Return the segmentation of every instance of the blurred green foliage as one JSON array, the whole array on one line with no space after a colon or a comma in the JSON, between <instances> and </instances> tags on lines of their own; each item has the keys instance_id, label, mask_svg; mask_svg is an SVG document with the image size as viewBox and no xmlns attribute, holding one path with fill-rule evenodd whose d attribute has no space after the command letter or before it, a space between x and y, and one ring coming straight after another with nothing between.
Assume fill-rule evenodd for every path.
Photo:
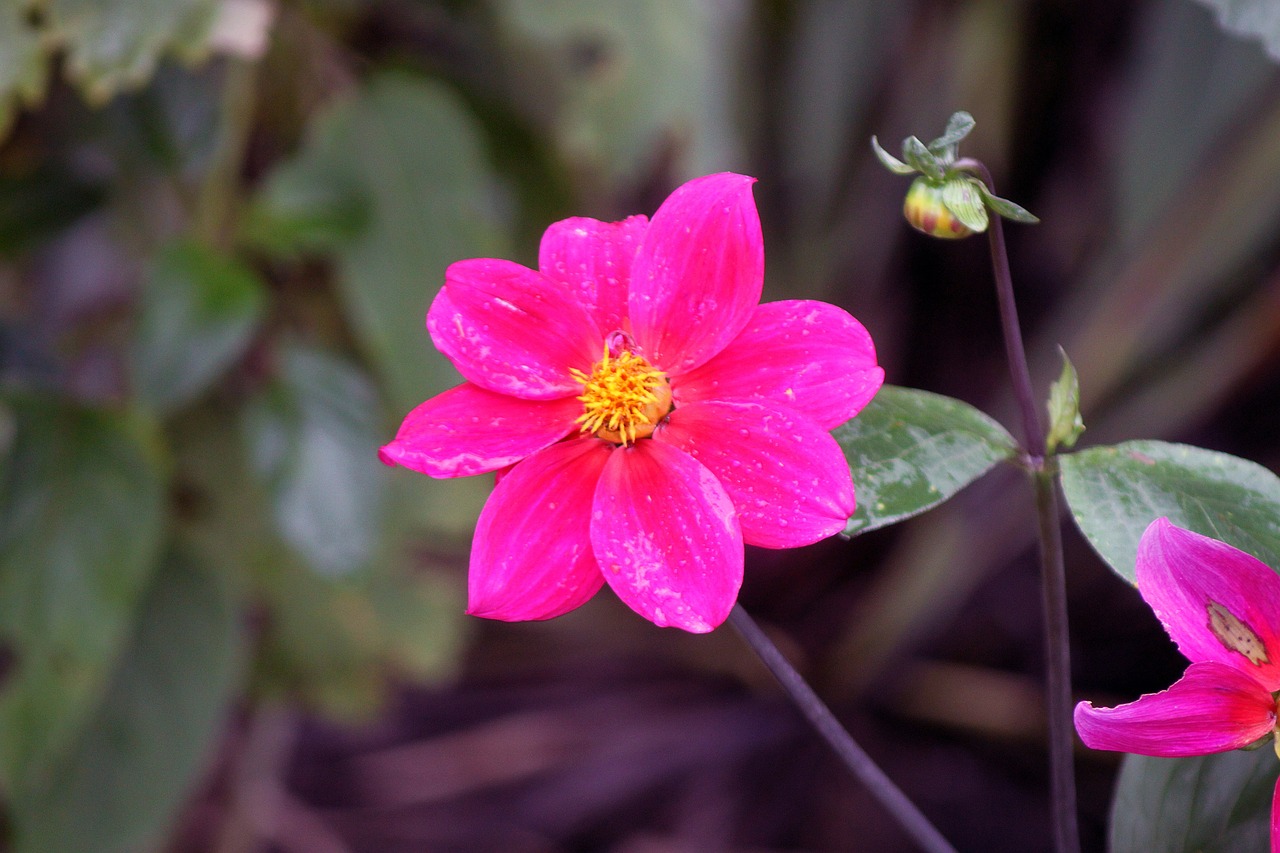
<instances>
[{"instance_id":1,"label":"blurred green foliage","mask_svg":"<svg viewBox=\"0 0 1280 853\"><path fill-rule=\"evenodd\" d=\"M1030 349L1045 380L1059 373L1059 342L1077 359L1090 438L1169 437L1205 418L1270 358L1278 329L1275 233L1280 233L1280 103L1275 72L1253 44L1231 42L1193 2L1147 4L1133 17L1134 63L1105 81L1120 90L1100 126L1037 150L1017 132L1052 122L1062 91L1033 88L1062 58L1031 51L1030 6L999 0L964 3L610 1L356 2L0 0L0 652L0 769L10 846L19 851L131 850L161 842L233 714L286 704L349 717L376 713L392 682L448 679L471 640L462 610L466 546L488 478L444 483L383 470L374 454L407 409L457 381L426 335L422 320L451 260L488 255L533 261L540 230L555 216L645 213L682 177L731 168L756 174L769 245L769 293L828 298L849 307L872 328L893 382L914 369L927 316L902 298L900 192L867 150L871 133L897 139L967 107L980 121L967 144L1045 220L1035 235L1013 235L1015 265L1034 255L1028 292L1043 306ZM833 632L831 691L857 691L927 624L936 623L1025 541L992 495L956 501L891 543L861 602ZM924 511L1013 455L1009 437L990 417L946 399L893 388L840 438L860 467L911 457L940 476L894 503L868 479L854 528L871 529ZM941 389L1008 413L998 370ZM1104 491L1112 466L1105 449L1080 453L1067 476ZM1252 24L1258 2L1207 3L1274 47L1277 26ZM918 302L953 307L976 301L966 283L952 282ZM946 385L948 353L930 351L940 369L923 377ZM265 55L241 37L265 26Z\"/></svg>"}]
</instances>

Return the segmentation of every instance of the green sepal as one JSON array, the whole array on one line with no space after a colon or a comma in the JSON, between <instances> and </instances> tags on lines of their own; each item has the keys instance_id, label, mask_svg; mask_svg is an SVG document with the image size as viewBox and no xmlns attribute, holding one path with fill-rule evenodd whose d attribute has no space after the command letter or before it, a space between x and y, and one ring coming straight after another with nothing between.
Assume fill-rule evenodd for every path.
<instances>
[{"instance_id":1,"label":"green sepal","mask_svg":"<svg viewBox=\"0 0 1280 853\"><path fill-rule=\"evenodd\" d=\"M940 159L948 163L955 160L956 155L956 147L973 129L975 125L974 118L966 111L957 111L949 118L943 134L931 142L926 147Z\"/></svg>"},{"instance_id":2,"label":"green sepal","mask_svg":"<svg viewBox=\"0 0 1280 853\"><path fill-rule=\"evenodd\" d=\"M873 151L881 163L890 171L898 175L910 175L915 174L917 170L887 152L878 142L877 138L873 134L871 141Z\"/></svg>"},{"instance_id":3,"label":"green sepal","mask_svg":"<svg viewBox=\"0 0 1280 853\"><path fill-rule=\"evenodd\" d=\"M974 232L984 232L988 226L989 219L983 196L974 188L980 185L976 180L966 177L953 177L942 186L942 203L959 221Z\"/></svg>"},{"instance_id":4,"label":"green sepal","mask_svg":"<svg viewBox=\"0 0 1280 853\"><path fill-rule=\"evenodd\" d=\"M940 181L944 178L945 169L936 156L915 135L903 140L903 155L906 162L915 170L922 173L933 180Z\"/></svg>"},{"instance_id":5,"label":"green sepal","mask_svg":"<svg viewBox=\"0 0 1280 853\"><path fill-rule=\"evenodd\" d=\"M1011 201L997 196L992 193L980 182L976 182L987 207L993 212L1005 219L1024 224L1037 224L1040 220L1024 208Z\"/></svg>"},{"instance_id":6,"label":"green sepal","mask_svg":"<svg viewBox=\"0 0 1280 853\"><path fill-rule=\"evenodd\" d=\"M1059 447L1072 448L1085 429L1079 409L1079 386L1077 372L1064 350L1060 347L1063 363L1062 371L1058 379L1052 383L1047 404L1050 425L1046 440L1047 449L1051 453Z\"/></svg>"}]
</instances>

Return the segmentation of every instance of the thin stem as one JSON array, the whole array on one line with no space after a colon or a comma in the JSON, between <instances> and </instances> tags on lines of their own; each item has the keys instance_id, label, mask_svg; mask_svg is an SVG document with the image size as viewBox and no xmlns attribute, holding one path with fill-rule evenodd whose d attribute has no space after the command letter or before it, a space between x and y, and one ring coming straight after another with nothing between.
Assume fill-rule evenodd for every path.
<instances>
[{"instance_id":1,"label":"thin stem","mask_svg":"<svg viewBox=\"0 0 1280 853\"><path fill-rule=\"evenodd\" d=\"M1045 455L1045 436L1031 383L1029 369L1019 323L1001 216L992 214L988 231L993 269L1005 348L1014 392L1022 417L1025 447L1034 464L1041 463ZM990 190L994 192L992 177L984 164L977 163L981 176Z\"/></svg>"},{"instance_id":2,"label":"thin stem","mask_svg":"<svg viewBox=\"0 0 1280 853\"><path fill-rule=\"evenodd\" d=\"M1042 566L1042 600L1046 641L1047 673L1047 712L1050 734L1050 786L1054 812L1055 849L1063 853L1074 853L1080 849L1073 758L1073 730L1071 704L1070 660L1066 586L1057 487L1053 472L1041 469L1033 474L1035 490Z\"/></svg>"},{"instance_id":3,"label":"thin stem","mask_svg":"<svg viewBox=\"0 0 1280 853\"><path fill-rule=\"evenodd\" d=\"M1074 776L1071 708L1069 638L1064 563L1053 460L1046 460L1046 438L1034 396L1018 318L1001 216L992 214L988 233L1003 335L1012 383L1022 418L1025 444L1036 501L1042 571L1042 597L1046 652L1051 800L1055 849L1059 853L1076 853L1080 850ZM979 161L966 161L964 166L977 172L992 193L995 189L990 171Z\"/></svg>"},{"instance_id":4,"label":"thin stem","mask_svg":"<svg viewBox=\"0 0 1280 853\"><path fill-rule=\"evenodd\" d=\"M251 128L256 96L257 63L232 56L227 61L221 101L221 122L215 147L196 201L192 231L207 245L223 248L229 240L240 189L240 171Z\"/></svg>"},{"instance_id":5,"label":"thin stem","mask_svg":"<svg viewBox=\"0 0 1280 853\"><path fill-rule=\"evenodd\" d=\"M955 850L919 810L872 760L834 716L801 675L786 659L739 604L732 611L728 620L771 672L795 705L832 748L847 767L894 817L921 849L933 853L955 853Z\"/></svg>"}]
</instances>

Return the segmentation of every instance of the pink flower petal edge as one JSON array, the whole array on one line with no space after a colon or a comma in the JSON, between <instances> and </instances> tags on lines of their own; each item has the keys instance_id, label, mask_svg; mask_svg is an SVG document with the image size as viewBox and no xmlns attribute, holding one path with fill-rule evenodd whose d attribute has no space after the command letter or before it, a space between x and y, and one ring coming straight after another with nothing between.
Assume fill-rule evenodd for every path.
<instances>
[{"instance_id":1,"label":"pink flower petal edge","mask_svg":"<svg viewBox=\"0 0 1280 853\"><path fill-rule=\"evenodd\" d=\"M637 215L612 224L580 216L556 222L546 229L540 244L539 267L543 274L565 286L591 311L600 330L606 333L623 327L634 261L638 249L648 230L648 217Z\"/></svg>"},{"instance_id":2,"label":"pink flower petal edge","mask_svg":"<svg viewBox=\"0 0 1280 853\"><path fill-rule=\"evenodd\" d=\"M1152 522L1140 541L1136 564L1138 588L1183 654L1191 661L1217 661L1240 670L1270 691L1280 689L1280 575L1255 558L1227 544L1173 525L1166 517Z\"/></svg>"},{"instance_id":3,"label":"pink flower petal edge","mask_svg":"<svg viewBox=\"0 0 1280 853\"><path fill-rule=\"evenodd\" d=\"M1113 708L1095 708L1088 702L1078 703L1074 713L1074 722L1083 742L1091 748L1167 757L1179 757L1203 755L1246 746L1269 733L1275 725L1274 701L1269 693L1250 677L1234 668L1217 662L1192 663L1182 678L1164 692L1146 695L1133 702Z\"/></svg>"},{"instance_id":4,"label":"pink flower petal edge","mask_svg":"<svg viewBox=\"0 0 1280 853\"><path fill-rule=\"evenodd\" d=\"M709 469L724 487L735 507L745 543L768 548L789 548L810 544L842 531L855 508L853 481L844 454L832 436L805 418L767 404L734 402L700 402L678 407L654 434L655 439L678 447Z\"/></svg>"},{"instance_id":5,"label":"pink flower petal edge","mask_svg":"<svg viewBox=\"0 0 1280 853\"><path fill-rule=\"evenodd\" d=\"M484 390L470 383L464 383L422 403L406 416L394 440L380 449L379 456L385 464L396 464L436 478L462 477L494 471L513 464L577 431L575 420L582 406L575 398L546 401L523 400Z\"/></svg>"},{"instance_id":6,"label":"pink flower petal edge","mask_svg":"<svg viewBox=\"0 0 1280 853\"><path fill-rule=\"evenodd\" d=\"M447 356L467 380L488 390L524 399L551 399L578 395L580 388L570 369L587 370L600 355L602 335L590 313L563 284L513 262L493 259L474 259L454 263L446 270L446 281L427 313L427 327L437 348Z\"/></svg>"},{"instance_id":7,"label":"pink flower petal edge","mask_svg":"<svg viewBox=\"0 0 1280 853\"><path fill-rule=\"evenodd\" d=\"M482 510L473 541L468 582L468 614L506 621L541 620L565 614L589 600L604 584L590 542L591 511L598 480L612 450L606 443L590 437L560 443L536 453L511 469L497 485Z\"/></svg>"},{"instance_id":8,"label":"pink flower petal edge","mask_svg":"<svg viewBox=\"0 0 1280 853\"><path fill-rule=\"evenodd\" d=\"M746 325L761 298L764 264L762 232L751 190L754 179L728 172L691 180L675 190L656 211L634 262L628 305L633 334L648 359L673 377L699 366L721 351Z\"/></svg>"},{"instance_id":9,"label":"pink flower petal edge","mask_svg":"<svg viewBox=\"0 0 1280 853\"><path fill-rule=\"evenodd\" d=\"M723 622L734 605L742 582L744 556L742 536L733 504L718 480L696 460L672 446L651 439L613 452L601 475L594 500L590 537L603 577L623 602L656 625L677 627L695 633L709 632Z\"/></svg>"},{"instance_id":10,"label":"pink flower petal edge","mask_svg":"<svg viewBox=\"0 0 1280 853\"><path fill-rule=\"evenodd\" d=\"M884 370L877 364L875 347L865 327L843 309L830 304L806 300L789 300L758 305L745 329L726 348L707 363L680 377L676 395L678 404L710 400L749 400L766 402L801 413L828 431L854 417L876 395L884 380Z\"/></svg>"}]
</instances>

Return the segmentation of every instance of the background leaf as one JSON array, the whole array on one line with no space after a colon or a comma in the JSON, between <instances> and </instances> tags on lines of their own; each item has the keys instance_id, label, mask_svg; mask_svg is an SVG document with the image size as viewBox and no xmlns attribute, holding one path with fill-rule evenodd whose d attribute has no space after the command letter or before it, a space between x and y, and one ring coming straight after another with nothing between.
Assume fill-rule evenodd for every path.
<instances>
[{"instance_id":1,"label":"background leaf","mask_svg":"<svg viewBox=\"0 0 1280 853\"><path fill-rule=\"evenodd\" d=\"M370 383L352 367L328 354L293 346L281 352L281 378L246 410L244 428L254 468L267 486L280 535L317 571L329 575L351 572L368 564L376 551L387 473L374 452L380 441L376 397Z\"/></svg>"},{"instance_id":2,"label":"background leaf","mask_svg":"<svg viewBox=\"0 0 1280 853\"><path fill-rule=\"evenodd\" d=\"M853 472L858 508L844 531L850 535L881 527L921 513L944 501L1016 452L1016 443L996 421L961 401L918 390L885 386L859 415L834 431Z\"/></svg>"},{"instance_id":3,"label":"background leaf","mask_svg":"<svg viewBox=\"0 0 1280 853\"><path fill-rule=\"evenodd\" d=\"M172 554L166 559L141 604L138 625L111 680L105 698L72 751L62 759L55 773L38 790L25 792L15 801L16 853L71 853L75 851L129 852L154 841L181 804L215 737L237 686L243 651L237 610L223 585L187 555Z\"/></svg>"},{"instance_id":4,"label":"background leaf","mask_svg":"<svg viewBox=\"0 0 1280 853\"><path fill-rule=\"evenodd\" d=\"M17 661L0 694L0 771L10 791L19 792L44 780L59 756L65 752L98 700L133 623L138 602L154 569L161 538L164 492L155 453L140 438L138 425L122 415L27 397L11 400L16 433L0 487L0 638L10 644Z\"/></svg>"},{"instance_id":5,"label":"background leaf","mask_svg":"<svg viewBox=\"0 0 1280 853\"><path fill-rule=\"evenodd\" d=\"M677 139L692 150L693 174L725 170L737 159L726 143L729 116L719 95L730 82L719 77L731 63L717 63L717 55L728 40L725 30L738 17L730 3L714 10L690 0L600 0L587 4L572 0L503 0L495 7L511 40L531 50L536 59L514 70L518 85L542 88L528 99L545 103L553 134L567 161L602 172L615 183L653 169L659 151ZM541 66L544 74L531 74L529 69Z\"/></svg>"},{"instance_id":6,"label":"background leaf","mask_svg":"<svg viewBox=\"0 0 1280 853\"><path fill-rule=\"evenodd\" d=\"M1271 800L1278 769L1275 752L1267 743L1257 749L1190 758L1172 759L1132 755L1126 756L1117 784L1112 813L1110 849L1113 853L1227 853L1268 850Z\"/></svg>"},{"instance_id":7,"label":"background leaf","mask_svg":"<svg viewBox=\"0 0 1280 853\"><path fill-rule=\"evenodd\" d=\"M181 242L170 246L160 254L142 293L131 355L135 391L143 401L163 412L189 402L214 382L229 365L243 353L265 309L266 293L256 274L242 264L195 243Z\"/></svg>"},{"instance_id":8,"label":"background leaf","mask_svg":"<svg viewBox=\"0 0 1280 853\"><path fill-rule=\"evenodd\" d=\"M67 71L91 100L102 103L121 89L142 84L154 71L161 56L171 52L190 60L202 54L217 8L216 0L50 0L44 6L46 40L63 45L67 56Z\"/></svg>"},{"instance_id":9,"label":"background leaf","mask_svg":"<svg viewBox=\"0 0 1280 853\"><path fill-rule=\"evenodd\" d=\"M298 157L274 172L256 203L255 220L271 239L291 238L300 249L330 242L339 257L339 284L348 317L397 409L405 411L461 380L451 366L433 347L424 329L425 312L444 281L444 269L455 260L472 257L508 257L492 204L495 191L484 161L478 127L450 92L435 83L402 75L384 75L354 98L340 103L316 120L311 136ZM321 200L318 210L308 210L313 200Z\"/></svg>"},{"instance_id":10,"label":"background leaf","mask_svg":"<svg viewBox=\"0 0 1280 853\"><path fill-rule=\"evenodd\" d=\"M42 98L46 84L46 56L41 44L39 32L29 19L22 4L13 0L0 3L0 138L4 136L20 105L34 103Z\"/></svg>"},{"instance_id":11,"label":"background leaf","mask_svg":"<svg viewBox=\"0 0 1280 853\"><path fill-rule=\"evenodd\" d=\"M1230 455L1190 446L1156 441L1135 441L1109 447L1099 447L1060 457L1063 490L1076 524L1096 551L1114 571L1133 584L1138 541L1146 527L1157 518L1165 515L1175 524L1221 540L1248 552L1274 568L1280 568L1280 478L1262 466Z\"/></svg>"},{"instance_id":12,"label":"background leaf","mask_svg":"<svg viewBox=\"0 0 1280 853\"><path fill-rule=\"evenodd\" d=\"M1280 61L1280 5L1270 0L1198 0L1203 4L1214 10L1220 23L1226 30L1242 37L1260 40L1271 57Z\"/></svg>"}]
</instances>

